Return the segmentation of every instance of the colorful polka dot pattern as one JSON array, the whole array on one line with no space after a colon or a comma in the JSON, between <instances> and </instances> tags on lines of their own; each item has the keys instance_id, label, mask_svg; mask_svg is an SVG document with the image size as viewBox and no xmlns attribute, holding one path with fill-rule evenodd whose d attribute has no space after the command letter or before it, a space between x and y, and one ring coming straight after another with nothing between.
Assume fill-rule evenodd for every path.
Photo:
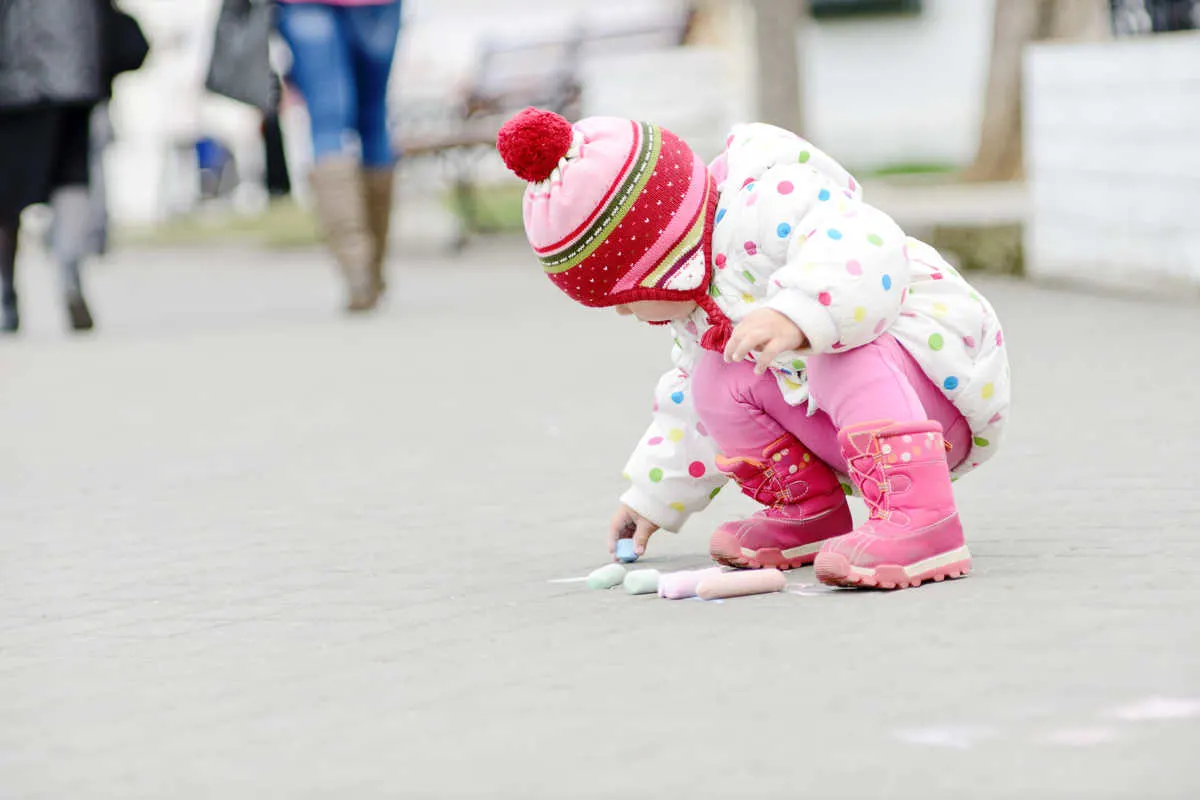
<instances>
[{"instance_id":1,"label":"colorful polka dot pattern","mask_svg":"<svg viewBox=\"0 0 1200 800\"><path fill-rule=\"evenodd\" d=\"M889 443L881 444L880 453L888 464L910 463L915 460L919 462L924 458L927 462L932 455L940 459L945 451L943 437L936 433L924 433L926 434L908 435L902 436L897 444Z\"/></svg>"},{"instance_id":2,"label":"colorful polka dot pattern","mask_svg":"<svg viewBox=\"0 0 1200 800\"><path fill-rule=\"evenodd\" d=\"M750 172L744 159L728 154L730 171L718 212L722 223L714 230L714 279L710 292L735 319L745 316L778 292L796 291L814 300L810 313L826 312L833 324L822 350L834 353L859 346L890 329L934 382L967 417L971 427L970 456L954 473L963 475L992 456L1007 416L1009 385L1004 358L988 360L1004 340L993 311L932 248L899 232L889 219L856 197L857 186L822 172L828 156L806 147L791 150L786 163L776 161ZM660 414L628 470L637 489L654 494L661 506L682 514L700 509L719 491L713 485L723 477L708 457L714 445L685 396L689 388L682 384L659 395ZM796 406L811 400L806 383L807 364L804 358L789 357L778 363L777 378L785 399ZM927 451L920 442L890 454L899 461L912 460ZM765 131L763 148L779 159L780 149ZM700 331L686 330L684 347L695 348ZM731 149L754 146L734 139Z\"/></svg>"}]
</instances>

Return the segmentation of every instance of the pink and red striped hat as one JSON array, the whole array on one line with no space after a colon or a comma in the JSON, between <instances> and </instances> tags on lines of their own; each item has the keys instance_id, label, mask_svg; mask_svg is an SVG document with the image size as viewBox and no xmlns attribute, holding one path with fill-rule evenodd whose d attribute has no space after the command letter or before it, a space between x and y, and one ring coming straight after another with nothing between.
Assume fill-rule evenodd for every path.
<instances>
[{"instance_id":1,"label":"pink and red striped hat","mask_svg":"<svg viewBox=\"0 0 1200 800\"><path fill-rule=\"evenodd\" d=\"M677 136L653 124L617 118L592 116L573 125L553 112L529 108L517 114L501 128L496 142L503 160L516 175L530 182L524 196L523 214L526 236L551 280L570 297L588 307L607 307L640 300L695 301L709 313L710 321L726 319L708 293L711 271L711 233L718 199L715 183L701 159Z\"/></svg>"}]
</instances>

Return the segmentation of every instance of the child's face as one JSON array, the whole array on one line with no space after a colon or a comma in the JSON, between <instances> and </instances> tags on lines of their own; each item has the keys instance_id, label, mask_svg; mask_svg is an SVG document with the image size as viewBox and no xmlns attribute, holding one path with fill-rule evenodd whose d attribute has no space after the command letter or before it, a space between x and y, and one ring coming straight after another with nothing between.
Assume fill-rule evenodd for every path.
<instances>
[{"instance_id":1,"label":"child's face","mask_svg":"<svg viewBox=\"0 0 1200 800\"><path fill-rule=\"evenodd\" d=\"M674 321L683 320L689 317L698 306L694 301L637 301L616 306L615 311L622 316L634 316L641 321L653 324L662 324Z\"/></svg>"}]
</instances>

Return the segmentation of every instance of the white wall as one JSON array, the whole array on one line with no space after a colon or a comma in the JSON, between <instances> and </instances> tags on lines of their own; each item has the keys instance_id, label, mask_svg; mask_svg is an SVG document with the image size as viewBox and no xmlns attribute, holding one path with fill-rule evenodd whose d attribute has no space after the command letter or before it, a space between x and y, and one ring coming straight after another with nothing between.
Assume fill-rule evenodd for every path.
<instances>
[{"instance_id":1,"label":"white wall","mask_svg":"<svg viewBox=\"0 0 1200 800\"><path fill-rule=\"evenodd\" d=\"M591 0L404 0L405 35L396 76L413 91L420 91L422 84L431 84L436 89L466 80L471 74L478 45L484 37L555 37L578 25L618 26L661 17L663 10L680 8L684 0L604 0L603 4Z\"/></svg>"},{"instance_id":2,"label":"white wall","mask_svg":"<svg viewBox=\"0 0 1200 800\"><path fill-rule=\"evenodd\" d=\"M968 164L975 152L990 53L994 0L926 0L920 16L855 17L811 25L801 41L807 73L805 109L809 138L852 168L915 161Z\"/></svg>"},{"instance_id":3,"label":"white wall","mask_svg":"<svg viewBox=\"0 0 1200 800\"><path fill-rule=\"evenodd\" d=\"M806 135L853 169L914 162L966 165L974 158L989 64L994 0L925 0L921 15L860 16L809 24L798 42L804 67ZM752 61L747 54L752 27L745 0L733 0L726 20L728 51L724 58L710 50L653 54L590 69L587 113L652 114L658 109L672 119L686 138L700 137L702 150L723 139L724 130L705 132L704 125L720 126L752 118Z\"/></svg>"},{"instance_id":4,"label":"white wall","mask_svg":"<svg viewBox=\"0 0 1200 800\"><path fill-rule=\"evenodd\" d=\"M1027 268L1032 275L1116 286L1200 287L1200 34L1185 33L1092 44L1050 44L1031 47L1026 56L1026 145L1032 212L1026 235Z\"/></svg>"}]
</instances>

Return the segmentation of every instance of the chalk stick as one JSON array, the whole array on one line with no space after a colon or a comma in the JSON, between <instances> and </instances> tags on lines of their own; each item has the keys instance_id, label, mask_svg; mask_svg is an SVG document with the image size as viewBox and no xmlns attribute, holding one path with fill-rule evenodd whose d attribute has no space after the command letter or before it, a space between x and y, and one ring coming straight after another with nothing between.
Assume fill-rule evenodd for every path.
<instances>
[{"instance_id":1,"label":"chalk stick","mask_svg":"<svg viewBox=\"0 0 1200 800\"><path fill-rule=\"evenodd\" d=\"M588 587L592 589L609 589L622 583L626 575L626 569L620 564L612 563L594 570L588 575L587 582Z\"/></svg>"},{"instance_id":2,"label":"chalk stick","mask_svg":"<svg viewBox=\"0 0 1200 800\"><path fill-rule=\"evenodd\" d=\"M617 540L615 554L618 560L624 563L631 563L636 561L639 557L635 552L635 548L633 539L624 538Z\"/></svg>"},{"instance_id":3,"label":"chalk stick","mask_svg":"<svg viewBox=\"0 0 1200 800\"><path fill-rule=\"evenodd\" d=\"M730 572L709 576L700 581L696 590L697 596L705 600L777 592L782 591L787 584L783 573L776 569L761 569Z\"/></svg>"},{"instance_id":4,"label":"chalk stick","mask_svg":"<svg viewBox=\"0 0 1200 800\"><path fill-rule=\"evenodd\" d=\"M658 589L660 574L658 570L646 569L630 571L624 578L624 588L628 593L633 595L655 593Z\"/></svg>"},{"instance_id":5,"label":"chalk stick","mask_svg":"<svg viewBox=\"0 0 1200 800\"><path fill-rule=\"evenodd\" d=\"M723 570L718 566L705 569L673 572L662 575L659 584L659 595L667 599L684 599L696 596L696 590L699 582L708 577L722 574Z\"/></svg>"}]
</instances>

